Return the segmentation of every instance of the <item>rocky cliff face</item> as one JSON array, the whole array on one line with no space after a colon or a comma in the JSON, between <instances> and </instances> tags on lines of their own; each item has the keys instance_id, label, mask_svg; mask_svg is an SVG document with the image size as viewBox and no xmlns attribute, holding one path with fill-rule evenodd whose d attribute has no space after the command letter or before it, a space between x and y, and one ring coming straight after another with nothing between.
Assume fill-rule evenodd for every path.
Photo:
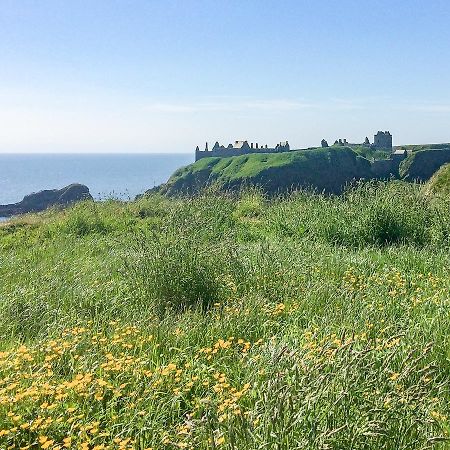
<instances>
[{"instance_id":1,"label":"rocky cliff face","mask_svg":"<svg viewBox=\"0 0 450 450\"><path fill-rule=\"evenodd\" d=\"M442 166L447 163L450 163L450 148L444 149L430 149L418 151L413 153L400 164L400 176L407 181L415 181L424 182L431 178L436 171Z\"/></svg>"},{"instance_id":2,"label":"rocky cliff face","mask_svg":"<svg viewBox=\"0 0 450 450\"><path fill-rule=\"evenodd\" d=\"M75 183L58 190L45 190L25 196L22 201L14 204L0 205L0 216L5 217L32 212L37 212L42 211L52 206L62 206L82 200L92 200L92 197L87 186Z\"/></svg>"}]
</instances>

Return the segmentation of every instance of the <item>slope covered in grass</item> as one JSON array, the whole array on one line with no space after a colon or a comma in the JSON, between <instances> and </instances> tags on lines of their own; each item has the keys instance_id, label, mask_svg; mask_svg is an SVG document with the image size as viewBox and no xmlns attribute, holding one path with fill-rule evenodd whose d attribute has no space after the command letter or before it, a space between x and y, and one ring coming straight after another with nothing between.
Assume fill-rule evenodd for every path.
<instances>
[{"instance_id":1,"label":"slope covered in grass","mask_svg":"<svg viewBox=\"0 0 450 450\"><path fill-rule=\"evenodd\" d=\"M438 195L450 195L450 164L446 164L439 169L428 182L426 188L427 191Z\"/></svg>"},{"instance_id":2,"label":"slope covered in grass","mask_svg":"<svg viewBox=\"0 0 450 450\"><path fill-rule=\"evenodd\" d=\"M330 148L296 151L273 154L252 154L226 158L204 158L191 165L176 171L166 184L161 187L161 192L169 194L190 193L196 192L208 185L214 184L224 190L234 190L247 185L258 186L265 191L271 193L285 192L297 188L311 187L321 192L338 193L347 185L358 179L371 178L370 164L367 160L359 156L348 147Z\"/></svg>"},{"instance_id":3,"label":"slope covered in grass","mask_svg":"<svg viewBox=\"0 0 450 450\"><path fill-rule=\"evenodd\" d=\"M208 195L187 199L170 199L154 195L131 203L82 203L62 212L26 217L0 226L0 448L149 449L373 449L446 449L449 436L450 344L449 197L425 198L417 185L392 183L363 185L337 198L298 192L284 198L266 198L256 191L242 192L239 196Z\"/></svg>"}]
</instances>

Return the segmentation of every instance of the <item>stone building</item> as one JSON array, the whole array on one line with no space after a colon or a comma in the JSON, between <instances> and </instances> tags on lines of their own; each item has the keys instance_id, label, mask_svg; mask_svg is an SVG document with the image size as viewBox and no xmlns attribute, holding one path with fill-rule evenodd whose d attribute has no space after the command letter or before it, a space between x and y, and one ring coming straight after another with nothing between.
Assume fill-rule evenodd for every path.
<instances>
[{"instance_id":1,"label":"stone building","mask_svg":"<svg viewBox=\"0 0 450 450\"><path fill-rule=\"evenodd\" d=\"M389 131L379 131L374 137L374 142L375 143L371 144L368 137L365 137L364 143L352 143L347 141L347 139L336 139L333 145L338 146L348 146L350 147L363 146L375 148L392 149L392 136Z\"/></svg>"},{"instance_id":2,"label":"stone building","mask_svg":"<svg viewBox=\"0 0 450 450\"><path fill-rule=\"evenodd\" d=\"M398 149L393 151L392 150L391 156L390 156L392 160L398 161L399 163L408 157L407 152L405 149Z\"/></svg>"},{"instance_id":3,"label":"stone building","mask_svg":"<svg viewBox=\"0 0 450 450\"><path fill-rule=\"evenodd\" d=\"M392 144L392 136L390 132L388 131L378 131L378 132L374 137L374 142L373 146L376 148L388 149L392 150L393 145Z\"/></svg>"},{"instance_id":4,"label":"stone building","mask_svg":"<svg viewBox=\"0 0 450 450\"><path fill-rule=\"evenodd\" d=\"M217 141L209 152L207 142L204 150L202 152L197 145L195 152L195 161L207 157L227 157L236 156L253 153L273 153L290 151L290 146L288 141L281 142L274 147L268 147L268 145L261 145L257 143L249 143L246 141L235 141L234 143L227 146L222 146Z\"/></svg>"},{"instance_id":5,"label":"stone building","mask_svg":"<svg viewBox=\"0 0 450 450\"><path fill-rule=\"evenodd\" d=\"M388 179L392 177L399 177L399 170L400 164L408 155L406 150L398 149L391 152L389 159L385 159L375 160L371 162L372 171L376 178L383 179Z\"/></svg>"}]
</instances>

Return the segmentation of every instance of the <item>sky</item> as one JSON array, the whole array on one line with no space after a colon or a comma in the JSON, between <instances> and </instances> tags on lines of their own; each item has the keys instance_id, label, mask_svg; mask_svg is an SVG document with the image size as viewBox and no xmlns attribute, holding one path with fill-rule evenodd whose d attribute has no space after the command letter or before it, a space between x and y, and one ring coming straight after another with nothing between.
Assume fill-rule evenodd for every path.
<instances>
[{"instance_id":1,"label":"sky","mask_svg":"<svg viewBox=\"0 0 450 450\"><path fill-rule=\"evenodd\" d=\"M196 145L218 141L225 144L243 139L271 146L287 139L293 148L318 146L322 137L332 142L339 137L358 143L380 130L391 130L395 144L450 142L450 1L443 0L77 0L0 0L0 152L192 152Z\"/></svg>"}]
</instances>

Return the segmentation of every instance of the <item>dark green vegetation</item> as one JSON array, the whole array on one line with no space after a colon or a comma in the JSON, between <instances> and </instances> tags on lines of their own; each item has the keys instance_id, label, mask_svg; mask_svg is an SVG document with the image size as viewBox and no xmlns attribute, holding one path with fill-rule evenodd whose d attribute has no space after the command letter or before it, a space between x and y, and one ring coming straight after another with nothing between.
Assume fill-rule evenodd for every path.
<instances>
[{"instance_id":1,"label":"dark green vegetation","mask_svg":"<svg viewBox=\"0 0 450 450\"><path fill-rule=\"evenodd\" d=\"M445 149L436 149L420 150L409 155L400 165L400 176L407 181L425 181L432 177L433 174L443 165L450 162L450 148Z\"/></svg>"},{"instance_id":2,"label":"dark green vegetation","mask_svg":"<svg viewBox=\"0 0 450 450\"><path fill-rule=\"evenodd\" d=\"M129 203L82 203L66 210L22 218L0 226L0 448L57 448L58 444L73 448L148 449L378 449L446 449L450 435L450 305L449 301L450 197L425 195L420 186L400 182L363 184L337 198L298 192L283 198L267 198L252 190L227 196L210 193L191 199L170 199L155 195ZM253 172L243 163L240 174Z\"/></svg>"},{"instance_id":3,"label":"dark green vegetation","mask_svg":"<svg viewBox=\"0 0 450 450\"><path fill-rule=\"evenodd\" d=\"M356 179L371 178L370 163L347 147L330 147L330 148L288 152L272 154L254 154L225 158L204 158L191 165L176 171L166 184L161 187L161 192L170 195L180 193L191 194L199 191L206 186L214 184L227 191L232 190L237 190L247 185L257 186L267 192L275 193L289 191L293 189L313 187L319 191L334 193L340 193L346 185L351 183Z\"/></svg>"},{"instance_id":4,"label":"dark green vegetation","mask_svg":"<svg viewBox=\"0 0 450 450\"><path fill-rule=\"evenodd\" d=\"M358 146L351 146L351 149L361 156L371 161L381 159L386 159L390 157L391 151L390 149L381 149L375 148L368 146L360 145Z\"/></svg>"}]
</instances>

